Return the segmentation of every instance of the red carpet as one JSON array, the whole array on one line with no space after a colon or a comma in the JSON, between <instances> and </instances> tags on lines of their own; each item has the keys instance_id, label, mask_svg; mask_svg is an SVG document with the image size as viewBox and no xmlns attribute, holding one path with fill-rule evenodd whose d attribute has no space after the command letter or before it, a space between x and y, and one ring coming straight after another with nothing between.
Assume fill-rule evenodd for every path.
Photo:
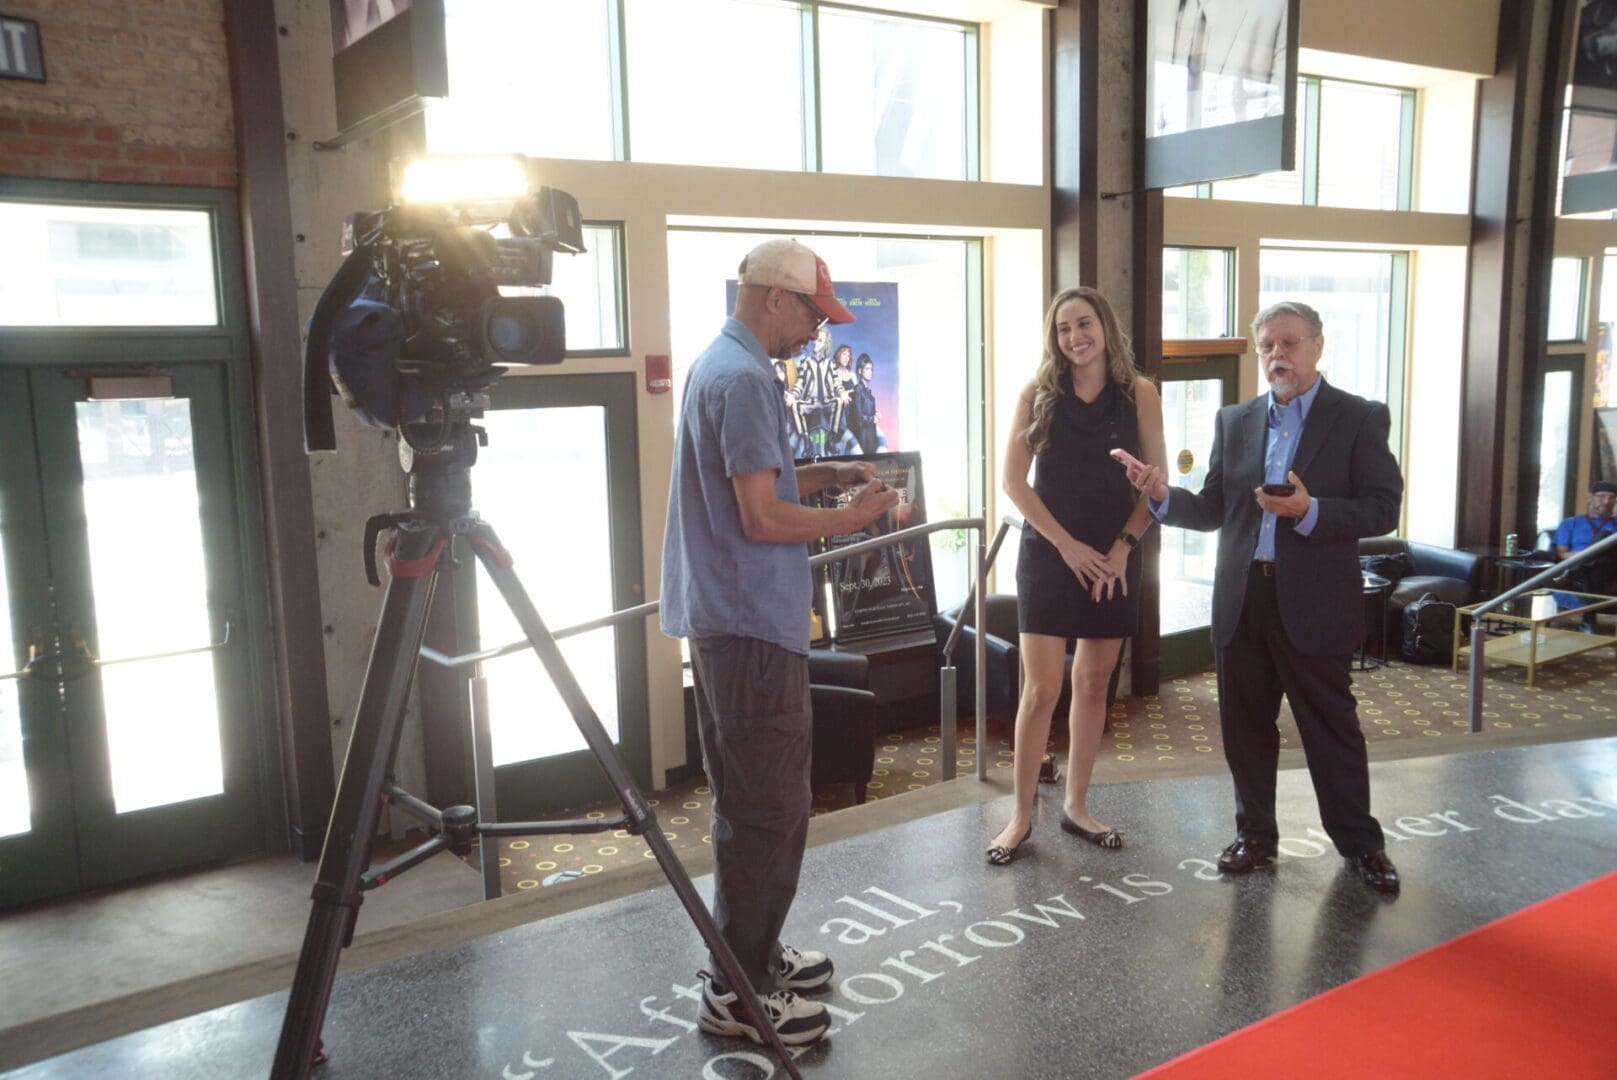
<instances>
[{"instance_id":1,"label":"red carpet","mask_svg":"<svg viewBox=\"0 0 1617 1080\"><path fill-rule=\"evenodd\" d=\"M1615 872L1350 982L1141 1074L1154 1080L1254 1080L1259 1077L1354 1078L1522 1078L1526 1080L1593 1080L1617 1078L1617 876Z\"/></svg>"}]
</instances>

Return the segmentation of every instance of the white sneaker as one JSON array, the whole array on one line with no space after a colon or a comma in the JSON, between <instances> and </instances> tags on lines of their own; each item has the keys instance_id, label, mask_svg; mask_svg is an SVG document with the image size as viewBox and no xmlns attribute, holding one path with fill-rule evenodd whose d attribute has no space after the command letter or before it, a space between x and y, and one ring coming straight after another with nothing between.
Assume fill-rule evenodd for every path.
<instances>
[{"instance_id":1,"label":"white sneaker","mask_svg":"<svg viewBox=\"0 0 1617 1080\"><path fill-rule=\"evenodd\" d=\"M759 996L769 1022L786 1046L806 1045L820 1039L830 1027L829 1013L824 1005L807 1001L788 989ZM734 991L721 992L710 972L698 971L704 987L698 1013L698 1024L702 1030L715 1035L745 1037L756 1043L765 1044L765 1036L751 1020Z\"/></svg>"},{"instance_id":2,"label":"white sneaker","mask_svg":"<svg viewBox=\"0 0 1617 1080\"><path fill-rule=\"evenodd\" d=\"M800 992L810 992L826 987L831 981L833 974L833 962L823 953L811 950L801 950L789 945L783 945L778 966L781 978L781 984L784 989Z\"/></svg>"}]
</instances>

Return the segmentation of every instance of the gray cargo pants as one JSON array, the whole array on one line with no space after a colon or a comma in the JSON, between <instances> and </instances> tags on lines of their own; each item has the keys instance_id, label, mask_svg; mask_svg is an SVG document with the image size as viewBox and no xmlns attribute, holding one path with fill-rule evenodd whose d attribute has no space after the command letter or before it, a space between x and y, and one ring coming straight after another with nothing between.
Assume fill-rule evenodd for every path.
<instances>
[{"instance_id":1,"label":"gray cargo pants","mask_svg":"<svg viewBox=\"0 0 1617 1080\"><path fill-rule=\"evenodd\" d=\"M797 889L812 798L809 782L812 738L812 721L806 657L760 639L733 635L690 639L700 741L713 800L711 836L715 863L715 923L759 994L778 990L779 933Z\"/></svg>"}]
</instances>

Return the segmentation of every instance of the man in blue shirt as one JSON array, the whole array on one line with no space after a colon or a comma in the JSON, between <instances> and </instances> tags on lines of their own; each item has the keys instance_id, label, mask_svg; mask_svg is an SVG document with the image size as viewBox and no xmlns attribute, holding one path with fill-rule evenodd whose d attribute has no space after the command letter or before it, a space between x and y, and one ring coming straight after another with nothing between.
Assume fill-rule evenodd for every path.
<instances>
[{"instance_id":1,"label":"man in blue shirt","mask_svg":"<svg viewBox=\"0 0 1617 1080\"><path fill-rule=\"evenodd\" d=\"M1386 406L1333 388L1317 371L1325 340L1319 315L1306 304L1287 300L1264 309L1252 323L1259 359L1271 393L1219 411L1206 481L1200 492L1168 487L1162 469L1135 461L1126 463L1130 480L1147 493L1153 514L1168 525L1220 533L1214 592L1212 633L1217 665L1221 732L1235 788L1238 835L1217 860L1221 872L1239 874L1270 865L1279 853L1275 803L1279 735L1277 721L1282 695L1289 701L1304 748L1325 831L1359 877L1378 893L1397 894L1400 875L1385 853L1383 829L1371 814L1367 753L1351 689L1349 661L1363 634L1358 539L1390 532L1398 523L1403 478L1388 446L1390 415Z\"/></svg>"},{"instance_id":2,"label":"man in blue shirt","mask_svg":"<svg viewBox=\"0 0 1617 1080\"><path fill-rule=\"evenodd\" d=\"M1601 481L1591 485L1586 513L1564 519L1554 532L1553 549L1557 560L1562 560L1617 532L1617 521L1613 521L1613 511L1617 504L1617 484ZM1614 560L1607 556L1598 556L1570 570L1560 582L1578 592L1612 595ZM1564 610L1580 606L1587 601L1563 593L1556 593L1557 606ZM1587 632L1594 630L1594 613L1584 614L1582 628Z\"/></svg>"},{"instance_id":3,"label":"man in blue shirt","mask_svg":"<svg viewBox=\"0 0 1617 1080\"><path fill-rule=\"evenodd\" d=\"M897 504L899 493L876 480L869 461L794 465L786 407L771 359L795 356L827 324L855 321L837 298L826 265L810 249L791 239L773 239L754 248L741 263L734 315L689 370L678 422L663 558L661 623L664 633L688 639L705 769L713 795L714 920L770 1014L765 1019L789 1046L818 1040L831 1025L827 1008L796 995L828 986L833 966L825 954L781 945L778 937L797 887L810 812L809 774L812 727L808 675L812 581L805 544L823 536L856 532ZM763 1031L720 978L705 972L698 1021L704 1031L765 1041ZM805 507L799 497L833 484L860 488L848 505L833 509Z\"/></svg>"}]
</instances>

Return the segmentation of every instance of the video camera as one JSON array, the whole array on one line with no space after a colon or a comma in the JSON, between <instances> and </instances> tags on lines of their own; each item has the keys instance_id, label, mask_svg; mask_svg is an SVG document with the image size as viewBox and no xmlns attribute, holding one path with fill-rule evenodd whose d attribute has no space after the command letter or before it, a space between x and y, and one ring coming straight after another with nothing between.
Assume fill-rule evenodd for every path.
<instances>
[{"instance_id":1,"label":"video camera","mask_svg":"<svg viewBox=\"0 0 1617 1080\"><path fill-rule=\"evenodd\" d=\"M476 414L488 401L479 391L503 375L508 366L560 363L566 350L563 302L552 296L503 296L500 286L538 287L550 284L554 252L583 253L582 223L575 198L548 186L529 191L525 158L507 156L496 158L423 158L397 172L396 202L383 210L348 215L343 236L344 262L321 295L309 324L304 383L306 448L311 451L336 449L330 396L333 388L366 426L389 430ZM502 224L510 235L498 237L491 230Z\"/></svg>"}]
</instances>

